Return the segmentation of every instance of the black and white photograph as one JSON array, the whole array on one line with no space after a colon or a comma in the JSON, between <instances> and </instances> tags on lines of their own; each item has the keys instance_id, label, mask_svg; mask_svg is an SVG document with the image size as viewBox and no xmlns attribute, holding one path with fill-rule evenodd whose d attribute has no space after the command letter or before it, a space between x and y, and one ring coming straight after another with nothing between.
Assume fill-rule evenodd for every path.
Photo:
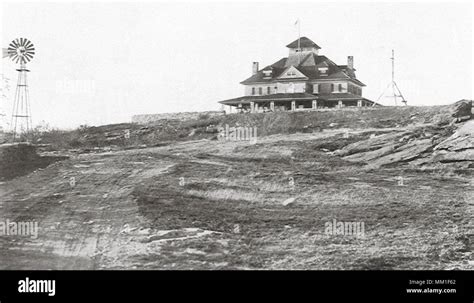
<instances>
[{"instance_id":1,"label":"black and white photograph","mask_svg":"<svg viewBox=\"0 0 474 303\"><path fill-rule=\"evenodd\" d=\"M437 272L437 278L405 278L393 295L422 299L435 297L454 303L461 293L473 301L471 286L446 274L471 275L474 268L474 128L473 89L473 4L468 1L443 2L271 1L176 2L172 1L7 1L0 4L0 26L2 55L0 74L0 274L6 280L15 277L8 292L21 299L51 298L66 293L57 280L40 275L45 272L124 275L239 274L321 274L329 271L336 275ZM14 302L13 297L5 296L0 285L0 302Z\"/></svg>"}]
</instances>

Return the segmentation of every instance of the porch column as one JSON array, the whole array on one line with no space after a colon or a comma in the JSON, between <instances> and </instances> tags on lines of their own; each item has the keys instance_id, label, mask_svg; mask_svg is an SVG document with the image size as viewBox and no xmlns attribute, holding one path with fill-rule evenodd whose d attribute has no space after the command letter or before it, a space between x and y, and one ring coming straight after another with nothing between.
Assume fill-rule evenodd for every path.
<instances>
[{"instance_id":1,"label":"porch column","mask_svg":"<svg viewBox=\"0 0 474 303\"><path fill-rule=\"evenodd\" d=\"M253 113L255 112L254 107L254 102L251 101L250 104L250 112Z\"/></svg>"},{"instance_id":2,"label":"porch column","mask_svg":"<svg viewBox=\"0 0 474 303\"><path fill-rule=\"evenodd\" d=\"M274 101L271 101L270 104L270 110L273 111L274 111Z\"/></svg>"},{"instance_id":3,"label":"porch column","mask_svg":"<svg viewBox=\"0 0 474 303\"><path fill-rule=\"evenodd\" d=\"M258 103L255 103L255 110L253 110L257 113L259 109L259 107Z\"/></svg>"},{"instance_id":4,"label":"porch column","mask_svg":"<svg viewBox=\"0 0 474 303\"><path fill-rule=\"evenodd\" d=\"M338 102L338 108L342 108L343 103L342 102L340 99Z\"/></svg>"},{"instance_id":5,"label":"porch column","mask_svg":"<svg viewBox=\"0 0 474 303\"><path fill-rule=\"evenodd\" d=\"M358 100L357 103L357 107L362 107L362 100Z\"/></svg>"},{"instance_id":6,"label":"porch column","mask_svg":"<svg viewBox=\"0 0 474 303\"><path fill-rule=\"evenodd\" d=\"M312 103L312 109L317 109L317 100L313 100Z\"/></svg>"},{"instance_id":7,"label":"porch column","mask_svg":"<svg viewBox=\"0 0 474 303\"><path fill-rule=\"evenodd\" d=\"M291 111L295 111L296 107L296 103L297 102L293 101L291 103Z\"/></svg>"}]
</instances>

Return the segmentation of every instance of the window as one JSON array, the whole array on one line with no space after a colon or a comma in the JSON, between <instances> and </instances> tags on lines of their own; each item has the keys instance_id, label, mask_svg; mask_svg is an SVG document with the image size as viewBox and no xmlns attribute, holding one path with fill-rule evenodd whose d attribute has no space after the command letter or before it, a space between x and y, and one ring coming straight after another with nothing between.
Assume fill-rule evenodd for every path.
<instances>
[{"instance_id":1,"label":"window","mask_svg":"<svg viewBox=\"0 0 474 303\"><path fill-rule=\"evenodd\" d=\"M288 76L296 76L296 72L294 71L289 71L285 74Z\"/></svg>"},{"instance_id":2,"label":"window","mask_svg":"<svg viewBox=\"0 0 474 303\"><path fill-rule=\"evenodd\" d=\"M321 67L317 69L319 70L319 72L322 76L326 76L328 71L328 67Z\"/></svg>"},{"instance_id":3,"label":"window","mask_svg":"<svg viewBox=\"0 0 474 303\"><path fill-rule=\"evenodd\" d=\"M255 95L255 87L252 87L252 95Z\"/></svg>"},{"instance_id":4,"label":"window","mask_svg":"<svg viewBox=\"0 0 474 303\"><path fill-rule=\"evenodd\" d=\"M259 95L262 95L262 87L259 87Z\"/></svg>"},{"instance_id":5,"label":"window","mask_svg":"<svg viewBox=\"0 0 474 303\"><path fill-rule=\"evenodd\" d=\"M335 87L334 84L331 84L331 92L334 92Z\"/></svg>"},{"instance_id":6,"label":"window","mask_svg":"<svg viewBox=\"0 0 474 303\"><path fill-rule=\"evenodd\" d=\"M271 87L267 87L267 94L271 94Z\"/></svg>"},{"instance_id":7,"label":"window","mask_svg":"<svg viewBox=\"0 0 474 303\"><path fill-rule=\"evenodd\" d=\"M342 84L339 84L338 87L339 92L342 92Z\"/></svg>"},{"instance_id":8,"label":"window","mask_svg":"<svg viewBox=\"0 0 474 303\"><path fill-rule=\"evenodd\" d=\"M319 93L319 84L314 84L313 87L313 93Z\"/></svg>"}]
</instances>

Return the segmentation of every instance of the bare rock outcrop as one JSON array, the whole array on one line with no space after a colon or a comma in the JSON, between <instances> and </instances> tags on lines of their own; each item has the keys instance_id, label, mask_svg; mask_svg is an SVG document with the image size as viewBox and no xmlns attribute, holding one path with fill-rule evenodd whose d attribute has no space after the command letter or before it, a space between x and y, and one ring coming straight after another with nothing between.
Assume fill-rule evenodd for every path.
<instances>
[{"instance_id":1,"label":"bare rock outcrop","mask_svg":"<svg viewBox=\"0 0 474 303\"><path fill-rule=\"evenodd\" d=\"M468 100L464 99L453 104L448 107L448 111L450 112L452 117L462 119L470 119L472 115L472 100Z\"/></svg>"},{"instance_id":2,"label":"bare rock outcrop","mask_svg":"<svg viewBox=\"0 0 474 303\"><path fill-rule=\"evenodd\" d=\"M447 106L443 107L443 113L434 116L433 120L434 120L436 124L441 125L448 124L453 122L460 122L468 120L472 118L472 100L463 99L452 104Z\"/></svg>"},{"instance_id":3,"label":"bare rock outcrop","mask_svg":"<svg viewBox=\"0 0 474 303\"><path fill-rule=\"evenodd\" d=\"M440 164L457 162L459 167L474 167L474 120L470 120L465 122L446 125L446 123L442 124L416 126L402 131L395 131L352 143L333 153L348 161L355 162L364 162L371 166L378 167L395 163L408 162L416 166L420 165L427 166ZM471 118L472 101L468 100L461 100L447 107L443 116L446 121L455 118L457 123Z\"/></svg>"},{"instance_id":4,"label":"bare rock outcrop","mask_svg":"<svg viewBox=\"0 0 474 303\"><path fill-rule=\"evenodd\" d=\"M474 161L474 119L466 122L451 136L439 144L434 148L435 151L433 155L435 161L444 162L472 161Z\"/></svg>"},{"instance_id":5,"label":"bare rock outcrop","mask_svg":"<svg viewBox=\"0 0 474 303\"><path fill-rule=\"evenodd\" d=\"M394 132L392 133L384 134L377 136L372 137L368 139L352 143L346 146L341 149L334 152L334 154L342 157L351 155L355 154L364 153L375 151L375 153L369 153L369 155L376 155L378 150L382 148L388 149L390 152L390 147L394 147L391 149L394 149L397 142L401 139L409 135L411 132ZM348 159L357 159L357 155L353 157L348 157Z\"/></svg>"}]
</instances>

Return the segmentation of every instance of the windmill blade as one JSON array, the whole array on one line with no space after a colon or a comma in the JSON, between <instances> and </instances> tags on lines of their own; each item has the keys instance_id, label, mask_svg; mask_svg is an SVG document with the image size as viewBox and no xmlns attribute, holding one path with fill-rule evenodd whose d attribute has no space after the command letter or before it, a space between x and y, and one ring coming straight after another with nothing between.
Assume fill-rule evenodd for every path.
<instances>
[{"instance_id":1,"label":"windmill blade","mask_svg":"<svg viewBox=\"0 0 474 303\"><path fill-rule=\"evenodd\" d=\"M10 55L8 51L8 49L4 48L2 48L2 58L10 57Z\"/></svg>"},{"instance_id":2,"label":"windmill blade","mask_svg":"<svg viewBox=\"0 0 474 303\"><path fill-rule=\"evenodd\" d=\"M7 49L2 49L2 53L3 57L10 57L17 65L19 61L21 64L25 64L33 59L35 53L35 49L33 43L27 39L22 37L23 38L17 38L12 41Z\"/></svg>"}]
</instances>

